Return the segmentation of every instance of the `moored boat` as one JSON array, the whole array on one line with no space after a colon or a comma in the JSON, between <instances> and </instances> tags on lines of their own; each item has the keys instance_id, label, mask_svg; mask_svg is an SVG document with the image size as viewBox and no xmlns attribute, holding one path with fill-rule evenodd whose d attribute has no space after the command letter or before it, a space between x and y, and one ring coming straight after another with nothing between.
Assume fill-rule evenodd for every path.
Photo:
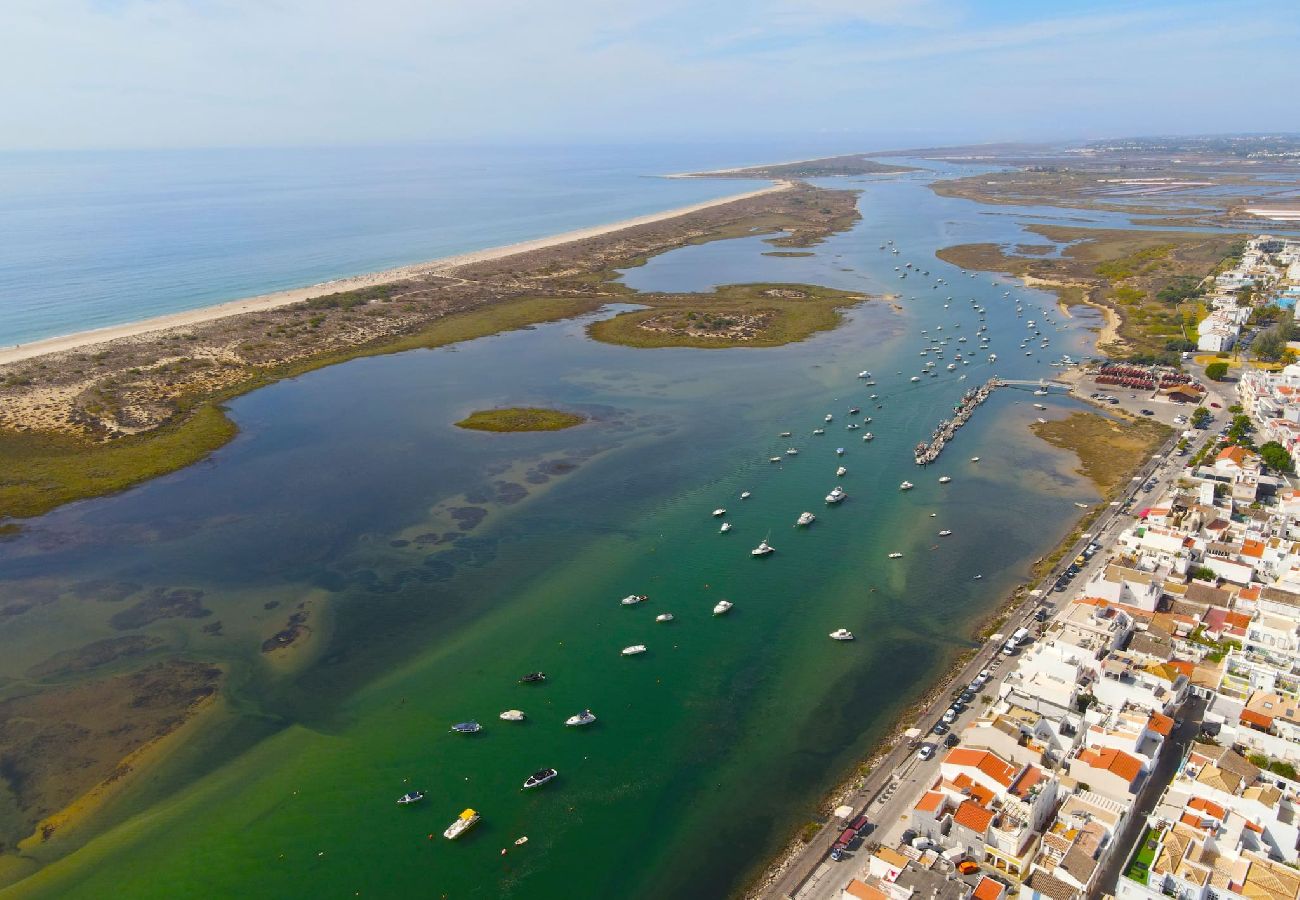
<instances>
[{"instance_id":1,"label":"moored boat","mask_svg":"<svg viewBox=\"0 0 1300 900\"><path fill-rule=\"evenodd\" d=\"M730 610L734 604L730 601L724 599L719 601L713 608L713 613L715 616L724 614Z\"/></svg>"},{"instance_id":2,"label":"moored boat","mask_svg":"<svg viewBox=\"0 0 1300 900\"><path fill-rule=\"evenodd\" d=\"M799 451L795 448L789 448L785 451L787 456L792 456L797 455Z\"/></svg>"},{"instance_id":3,"label":"moored boat","mask_svg":"<svg viewBox=\"0 0 1300 900\"><path fill-rule=\"evenodd\" d=\"M900 552L895 551L888 554L888 558L892 559L896 559L900 558L904 555Z\"/></svg>"},{"instance_id":4,"label":"moored boat","mask_svg":"<svg viewBox=\"0 0 1300 900\"><path fill-rule=\"evenodd\" d=\"M624 647L620 654L626 656L638 655L646 652L647 648L646 645L640 644Z\"/></svg>"},{"instance_id":5,"label":"moored boat","mask_svg":"<svg viewBox=\"0 0 1300 900\"><path fill-rule=\"evenodd\" d=\"M841 447L836 448L836 456L843 456L845 452L845 448Z\"/></svg>"},{"instance_id":6,"label":"moored boat","mask_svg":"<svg viewBox=\"0 0 1300 900\"><path fill-rule=\"evenodd\" d=\"M950 476L944 475L939 478L938 481L941 484L945 484L949 483L953 480Z\"/></svg>"},{"instance_id":7,"label":"moored boat","mask_svg":"<svg viewBox=\"0 0 1300 900\"><path fill-rule=\"evenodd\" d=\"M499 716L500 719L506 721L525 721L525 714L523 711L516 709L511 709L502 712Z\"/></svg>"},{"instance_id":8,"label":"moored boat","mask_svg":"<svg viewBox=\"0 0 1300 900\"><path fill-rule=\"evenodd\" d=\"M648 600L648 595L629 595L620 601L621 605L628 606L633 606Z\"/></svg>"},{"instance_id":9,"label":"moored boat","mask_svg":"<svg viewBox=\"0 0 1300 900\"><path fill-rule=\"evenodd\" d=\"M426 797L423 791L411 791L398 798L396 802L400 805L410 805L421 801Z\"/></svg>"},{"instance_id":10,"label":"moored boat","mask_svg":"<svg viewBox=\"0 0 1300 900\"><path fill-rule=\"evenodd\" d=\"M594 723L598 719L589 709L585 709L579 714L569 717L565 722L565 726L586 726Z\"/></svg>"},{"instance_id":11,"label":"moored boat","mask_svg":"<svg viewBox=\"0 0 1300 900\"><path fill-rule=\"evenodd\" d=\"M912 489L914 486L912 482L904 480L900 485L900 491L906 491Z\"/></svg>"},{"instance_id":12,"label":"moored boat","mask_svg":"<svg viewBox=\"0 0 1300 900\"><path fill-rule=\"evenodd\" d=\"M455 840L479 822L481 817L474 809L465 809L457 818L444 832L444 837L450 840Z\"/></svg>"},{"instance_id":13,"label":"moored boat","mask_svg":"<svg viewBox=\"0 0 1300 900\"><path fill-rule=\"evenodd\" d=\"M825 502L829 504L837 504L846 498L846 494L842 488L837 485L825 498Z\"/></svg>"},{"instance_id":14,"label":"moored boat","mask_svg":"<svg viewBox=\"0 0 1300 900\"><path fill-rule=\"evenodd\" d=\"M843 466L839 466L836 471L836 475L841 477L847 474L847 468Z\"/></svg>"},{"instance_id":15,"label":"moored boat","mask_svg":"<svg viewBox=\"0 0 1300 900\"><path fill-rule=\"evenodd\" d=\"M751 495L751 491L742 491L740 494L740 499L743 500L748 499Z\"/></svg>"},{"instance_id":16,"label":"moored boat","mask_svg":"<svg viewBox=\"0 0 1300 900\"><path fill-rule=\"evenodd\" d=\"M808 526L816 519L815 515L810 512L803 512L798 518L796 522L796 526Z\"/></svg>"},{"instance_id":17,"label":"moored boat","mask_svg":"<svg viewBox=\"0 0 1300 900\"><path fill-rule=\"evenodd\" d=\"M751 556L756 557L766 556L774 552L774 547L768 544L766 540L763 540L757 547L751 550Z\"/></svg>"},{"instance_id":18,"label":"moored boat","mask_svg":"<svg viewBox=\"0 0 1300 900\"><path fill-rule=\"evenodd\" d=\"M464 734L473 734L481 731L482 727L477 721L470 721L454 724L451 728L452 732Z\"/></svg>"},{"instance_id":19,"label":"moored boat","mask_svg":"<svg viewBox=\"0 0 1300 900\"><path fill-rule=\"evenodd\" d=\"M534 773L527 778L523 784L523 789L531 789L541 786L558 777L558 771L553 768L545 768Z\"/></svg>"},{"instance_id":20,"label":"moored boat","mask_svg":"<svg viewBox=\"0 0 1300 900\"><path fill-rule=\"evenodd\" d=\"M731 523L723 522L719 529L720 533L726 533L731 530L732 526Z\"/></svg>"},{"instance_id":21,"label":"moored boat","mask_svg":"<svg viewBox=\"0 0 1300 900\"><path fill-rule=\"evenodd\" d=\"M863 435L864 442L868 442L873 440L874 436L872 432L868 432Z\"/></svg>"},{"instance_id":22,"label":"moored boat","mask_svg":"<svg viewBox=\"0 0 1300 900\"><path fill-rule=\"evenodd\" d=\"M660 623L664 623L673 621L674 617L672 613L664 613L657 615L655 621Z\"/></svg>"},{"instance_id":23,"label":"moored boat","mask_svg":"<svg viewBox=\"0 0 1300 900\"><path fill-rule=\"evenodd\" d=\"M545 673L539 671L526 674L519 679L519 683L527 684L544 682L547 678Z\"/></svg>"},{"instance_id":24,"label":"moored boat","mask_svg":"<svg viewBox=\"0 0 1300 900\"><path fill-rule=\"evenodd\" d=\"M944 537L949 536L954 532L946 529L939 532L939 536Z\"/></svg>"},{"instance_id":25,"label":"moored boat","mask_svg":"<svg viewBox=\"0 0 1300 900\"><path fill-rule=\"evenodd\" d=\"M854 640L854 636L852 632L844 628L839 628L829 634L829 637L838 641L850 641Z\"/></svg>"},{"instance_id":26,"label":"moored boat","mask_svg":"<svg viewBox=\"0 0 1300 900\"><path fill-rule=\"evenodd\" d=\"M717 508L712 512L712 516L716 517L720 517L725 515L727 510L724 508Z\"/></svg>"}]
</instances>

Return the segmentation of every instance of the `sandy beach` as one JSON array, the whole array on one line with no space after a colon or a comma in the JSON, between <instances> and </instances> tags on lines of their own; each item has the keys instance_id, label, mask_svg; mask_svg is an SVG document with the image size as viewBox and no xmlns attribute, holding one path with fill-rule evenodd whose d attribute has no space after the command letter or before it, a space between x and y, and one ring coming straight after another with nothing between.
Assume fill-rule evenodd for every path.
<instances>
[{"instance_id":1,"label":"sandy beach","mask_svg":"<svg viewBox=\"0 0 1300 900\"><path fill-rule=\"evenodd\" d=\"M401 267L337 279L308 286L251 297L182 312L0 348L0 365L158 331L190 326L239 314L262 311L305 301L320 296L398 282L417 277L438 276L454 277L454 270L461 266L488 261L586 239L632 227L662 221L720 205L788 189L793 185L783 181L758 190L729 195L712 200L606 224L561 233L537 239L455 255Z\"/></svg>"}]
</instances>

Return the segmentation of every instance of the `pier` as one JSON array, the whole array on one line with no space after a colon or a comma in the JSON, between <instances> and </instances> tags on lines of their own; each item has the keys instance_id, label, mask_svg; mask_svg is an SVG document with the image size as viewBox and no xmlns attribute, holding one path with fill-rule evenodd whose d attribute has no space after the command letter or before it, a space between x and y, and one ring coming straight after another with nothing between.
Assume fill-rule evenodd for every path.
<instances>
[{"instance_id":1,"label":"pier","mask_svg":"<svg viewBox=\"0 0 1300 900\"><path fill-rule=\"evenodd\" d=\"M991 378L981 386L968 390L955 407L952 419L941 420L931 436L930 442L920 442L915 449L915 463L922 466L936 461L946 444L955 434L957 429L966 423L977 407L982 404L1001 383L997 378Z\"/></svg>"}]
</instances>

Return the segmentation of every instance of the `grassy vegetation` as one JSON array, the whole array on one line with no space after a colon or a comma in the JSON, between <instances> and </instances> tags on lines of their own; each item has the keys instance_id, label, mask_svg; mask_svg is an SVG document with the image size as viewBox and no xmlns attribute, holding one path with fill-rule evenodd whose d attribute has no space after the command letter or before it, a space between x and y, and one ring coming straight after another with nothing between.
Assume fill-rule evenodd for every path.
<instances>
[{"instance_id":1,"label":"grassy vegetation","mask_svg":"<svg viewBox=\"0 0 1300 900\"><path fill-rule=\"evenodd\" d=\"M0 519L33 517L75 500L107 495L193 464L231 440L238 431L218 404L268 384L353 358L441 346L543 322L569 317L596 308L597 301L565 298L526 298L448 316L419 332L377 345L312 357L278 367L253 371L249 378L227 389L218 396L194 402L175 422L143 434L98 443L65 435L0 432Z\"/></svg>"},{"instance_id":2,"label":"grassy vegetation","mask_svg":"<svg viewBox=\"0 0 1300 900\"><path fill-rule=\"evenodd\" d=\"M656 295L642 300L653 305L651 309L629 312L591 325L587 330L592 338L606 342L641 348L679 347L716 348L777 346L803 340L815 333L835 328L841 321L841 310L863 301L862 295L809 285L748 284L723 286L712 294ZM714 320L760 316L764 321L752 337L744 338L722 334L687 333L683 331L653 330L642 325L648 321L663 322L668 313L678 312L682 318L705 316Z\"/></svg>"},{"instance_id":3,"label":"grassy vegetation","mask_svg":"<svg viewBox=\"0 0 1300 900\"><path fill-rule=\"evenodd\" d=\"M553 431L574 427L586 421L584 416L563 411L526 407L517 407L478 411L454 424L459 428L495 432Z\"/></svg>"},{"instance_id":4,"label":"grassy vegetation","mask_svg":"<svg viewBox=\"0 0 1300 900\"><path fill-rule=\"evenodd\" d=\"M1167 426L1147 421L1118 421L1096 413L1076 411L1063 419L1030 425L1036 435L1057 447L1070 450L1079 457L1081 473L1091 481L1104 496L1110 497L1121 487L1128 484L1132 471L1166 441L1173 432Z\"/></svg>"},{"instance_id":5,"label":"grassy vegetation","mask_svg":"<svg viewBox=\"0 0 1300 900\"><path fill-rule=\"evenodd\" d=\"M17 518L37 515L73 500L113 493L196 462L230 440L237 430L219 407L212 405L203 407L184 420L145 435L121 438L105 446L64 436L0 433L0 515Z\"/></svg>"},{"instance_id":6,"label":"grassy vegetation","mask_svg":"<svg viewBox=\"0 0 1300 900\"><path fill-rule=\"evenodd\" d=\"M1157 843L1152 837L1152 829L1148 826L1143 832L1137 851L1131 860L1124 874L1128 878L1140 884L1146 884L1150 866L1154 860Z\"/></svg>"}]
</instances>

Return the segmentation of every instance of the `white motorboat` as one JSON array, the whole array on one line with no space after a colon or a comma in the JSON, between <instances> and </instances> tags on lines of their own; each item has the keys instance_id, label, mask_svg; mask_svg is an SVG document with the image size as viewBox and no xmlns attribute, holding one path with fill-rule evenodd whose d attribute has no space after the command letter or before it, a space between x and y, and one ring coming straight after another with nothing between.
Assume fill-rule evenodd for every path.
<instances>
[{"instance_id":1,"label":"white motorboat","mask_svg":"<svg viewBox=\"0 0 1300 900\"><path fill-rule=\"evenodd\" d=\"M674 618L673 614L669 613L664 613L657 615L655 621L661 623L671 622Z\"/></svg>"},{"instance_id":2,"label":"white motorboat","mask_svg":"<svg viewBox=\"0 0 1300 900\"><path fill-rule=\"evenodd\" d=\"M910 379L911 382L918 382L922 379L918 376L912 376Z\"/></svg>"},{"instance_id":3,"label":"white motorboat","mask_svg":"<svg viewBox=\"0 0 1300 900\"><path fill-rule=\"evenodd\" d=\"M740 500L744 500L748 499L751 495L751 491L742 491L740 495Z\"/></svg>"},{"instance_id":4,"label":"white motorboat","mask_svg":"<svg viewBox=\"0 0 1300 900\"><path fill-rule=\"evenodd\" d=\"M647 645L640 644L625 647L620 653L624 656L638 655L647 652Z\"/></svg>"},{"instance_id":5,"label":"white motorboat","mask_svg":"<svg viewBox=\"0 0 1300 900\"><path fill-rule=\"evenodd\" d=\"M912 489L914 486L912 482L904 480L900 485L900 491L906 491Z\"/></svg>"},{"instance_id":6,"label":"white motorboat","mask_svg":"<svg viewBox=\"0 0 1300 900\"><path fill-rule=\"evenodd\" d=\"M850 423L846 426L846 430L857 430L860 426L856 423Z\"/></svg>"},{"instance_id":7,"label":"white motorboat","mask_svg":"<svg viewBox=\"0 0 1300 900\"><path fill-rule=\"evenodd\" d=\"M396 801L398 805L409 805L417 803L421 801L426 797L423 791L411 791L399 797Z\"/></svg>"},{"instance_id":8,"label":"white motorboat","mask_svg":"<svg viewBox=\"0 0 1300 900\"><path fill-rule=\"evenodd\" d=\"M846 497L846 494L841 486L836 486L825 498L825 502L829 504L836 504L843 501Z\"/></svg>"},{"instance_id":9,"label":"white motorboat","mask_svg":"<svg viewBox=\"0 0 1300 900\"><path fill-rule=\"evenodd\" d=\"M981 458L978 456L974 456L969 460L972 462L979 462Z\"/></svg>"},{"instance_id":10,"label":"white motorboat","mask_svg":"<svg viewBox=\"0 0 1300 900\"><path fill-rule=\"evenodd\" d=\"M782 458L779 456L769 457L769 463L778 463L782 461Z\"/></svg>"},{"instance_id":11,"label":"white motorboat","mask_svg":"<svg viewBox=\"0 0 1300 900\"><path fill-rule=\"evenodd\" d=\"M813 435L825 435L825 428L818 428L813 430Z\"/></svg>"},{"instance_id":12,"label":"white motorboat","mask_svg":"<svg viewBox=\"0 0 1300 900\"><path fill-rule=\"evenodd\" d=\"M726 533L730 531L732 527L731 523L723 522L719 529L721 533Z\"/></svg>"},{"instance_id":13,"label":"white motorboat","mask_svg":"<svg viewBox=\"0 0 1300 900\"><path fill-rule=\"evenodd\" d=\"M785 451L787 456L792 456L797 455L799 451L795 448L789 448Z\"/></svg>"},{"instance_id":14,"label":"white motorboat","mask_svg":"<svg viewBox=\"0 0 1300 900\"><path fill-rule=\"evenodd\" d=\"M852 632L844 628L839 628L829 634L829 637L834 640L841 641L850 641L854 640L854 636Z\"/></svg>"},{"instance_id":15,"label":"white motorboat","mask_svg":"<svg viewBox=\"0 0 1300 900\"><path fill-rule=\"evenodd\" d=\"M720 517L726 514L727 510L724 508L717 508L711 513L715 517Z\"/></svg>"},{"instance_id":16,"label":"white motorboat","mask_svg":"<svg viewBox=\"0 0 1300 900\"><path fill-rule=\"evenodd\" d=\"M863 435L863 440L866 442L872 441L874 436L872 432L868 432Z\"/></svg>"},{"instance_id":17,"label":"white motorboat","mask_svg":"<svg viewBox=\"0 0 1300 900\"><path fill-rule=\"evenodd\" d=\"M949 371L955 371L958 366L954 363L950 363L945 367Z\"/></svg>"},{"instance_id":18,"label":"white motorboat","mask_svg":"<svg viewBox=\"0 0 1300 900\"><path fill-rule=\"evenodd\" d=\"M836 448L836 456L843 456L845 452L845 448L841 447Z\"/></svg>"},{"instance_id":19,"label":"white motorboat","mask_svg":"<svg viewBox=\"0 0 1300 900\"><path fill-rule=\"evenodd\" d=\"M859 372L857 377L862 379L866 379L871 377L871 373L866 370L862 370L864 371Z\"/></svg>"},{"instance_id":20,"label":"white motorboat","mask_svg":"<svg viewBox=\"0 0 1300 900\"><path fill-rule=\"evenodd\" d=\"M523 711L516 709L512 709L501 712L499 716L500 719L506 721L525 721L525 714Z\"/></svg>"},{"instance_id":21,"label":"white motorboat","mask_svg":"<svg viewBox=\"0 0 1300 900\"><path fill-rule=\"evenodd\" d=\"M557 777L559 773L555 768L547 768L538 771L528 777L523 784L523 789L529 789L541 786Z\"/></svg>"},{"instance_id":22,"label":"white motorboat","mask_svg":"<svg viewBox=\"0 0 1300 900\"><path fill-rule=\"evenodd\" d=\"M578 714L570 717L565 722L565 726L586 726L594 723L598 719L588 708Z\"/></svg>"},{"instance_id":23,"label":"white motorboat","mask_svg":"<svg viewBox=\"0 0 1300 900\"><path fill-rule=\"evenodd\" d=\"M828 413L824 418L824 421L828 423L833 421L833 415Z\"/></svg>"},{"instance_id":24,"label":"white motorboat","mask_svg":"<svg viewBox=\"0 0 1300 900\"><path fill-rule=\"evenodd\" d=\"M810 512L804 511L798 518L796 522L796 526L808 526L816 519L815 515Z\"/></svg>"},{"instance_id":25,"label":"white motorboat","mask_svg":"<svg viewBox=\"0 0 1300 900\"><path fill-rule=\"evenodd\" d=\"M939 478L938 481L941 484L946 484L952 482L952 477L944 475Z\"/></svg>"},{"instance_id":26,"label":"white motorboat","mask_svg":"<svg viewBox=\"0 0 1300 900\"><path fill-rule=\"evenodd\" d=\"M465 809L458 817L444 832L444 837L450 840L455 840L476 824L477 824L481 817L479 813L472 809Z\"/></svg>"},{"instance_id":27,"label":"white motorboat","mask_svg":"<svg viewBox=\"0 0 1300 900\"><path fill-rule=\"evenodd\" d=\"M766 540L763 540L758 546L751 551L751 556L756 557L766 556L774 552L774 547L768 544Z\"/></svg>"},{"instance_id":28,"label":"white motorboat","mask_svg":"<svg viewBox=\"0 0 1300 900\"><path fill-rule=\"evenodd\" d=\"M648 595L629 595L620 601L621 605L628 606L633 606L648 600Z\"/></svg>"},{"instance_id":29,"label":"white motorboat","mask_svg":"<svg viewBox=\"0 0 1300 900\"><path fill-rule=\"evenodd\" d=\"M1044 405L1039 403L1034 403L1033 406L1039 410L1044 411L1048 408Z\"/></svg>"},{"instance_id":30,"label":"white motorboat","mask_svg":"<svg viewBox=\"0 0 1300 900\"><path fill-rule=\"evenodd\" d=\"M713 614L715 616L724 614L733 608L733 602L726 600L720 600L713 608Z\"/></svg>"},{"instance_id":31,"label":"white motorboat","mask_svg":"<svg viewBox=\"0 0 1300 900\"><path fill-rule=\"evenodd\" d=\"M847 468L843 466L839 466L836 471L836 475L841 477L847 474Z\"/></svg>"},{"instance_id":32,"label":"white motorboat","mask_svg":"<svg viewBox=\"0 0 1300 900\"><path fill-rule=\"evenodd\" d=\"M888 554L888 558L892 559L896 559L900 558L904 555L900 552L895 551Z\"/></svg>"},{"instance_id":33,"label":"white motorboat","mask_svg":"<svg viewBox=\"0 0 1300 900\"><path fill-rule=\"evenodd\" d=\"M792 436L792 432L786 431L788 432L782 432L779 436L783 438L787 438L791 436Z\"/></svg>"},{"instance_id":34,"label":"white motorboat","mask_svg":"<svg viewBox=\"0 0 1300 900\"><path fill-rule=\"evenodd\" d=\"M950 536L953 531L945 529L946 530L941 530L938 534L942 537Z\"/></svg>"},{"instance_id":35,"label":"white motorboat","mask_svg":"<svg viewBox=\"0 0 1300 900\"><path fill-rule=\"evenodd\" d=\"M1037 417L1037 423L1040 424L1046 424L1047 420L1043 418L1039 417L1038 419Z\"/></svg>"}]
</instances>

